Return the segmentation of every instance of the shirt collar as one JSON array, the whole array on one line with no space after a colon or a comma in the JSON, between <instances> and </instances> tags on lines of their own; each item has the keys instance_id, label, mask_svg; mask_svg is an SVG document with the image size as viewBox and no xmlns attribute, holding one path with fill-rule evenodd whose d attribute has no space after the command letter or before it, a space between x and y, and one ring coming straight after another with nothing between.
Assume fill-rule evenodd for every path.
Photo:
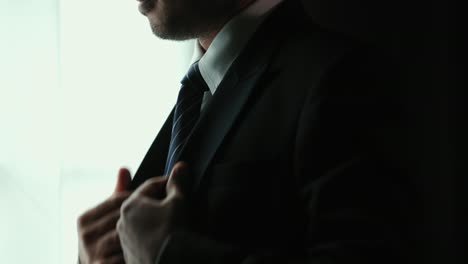
<instances>
[{"instance_id":1,"label":"shirt collar","mask_svg":"<svg viewBox=\"0 0 468 264\"><path fill-rule=\"evenodd\" d=\"M201 74L208 86L212 94L214 94L229 68L235 60L259 26L273 8L284 0L257 0L239 14L228 22L216 36L205 54L198 41L196 41L192 59L192 63L198 61Z\"/></svg>"}]
</instances>

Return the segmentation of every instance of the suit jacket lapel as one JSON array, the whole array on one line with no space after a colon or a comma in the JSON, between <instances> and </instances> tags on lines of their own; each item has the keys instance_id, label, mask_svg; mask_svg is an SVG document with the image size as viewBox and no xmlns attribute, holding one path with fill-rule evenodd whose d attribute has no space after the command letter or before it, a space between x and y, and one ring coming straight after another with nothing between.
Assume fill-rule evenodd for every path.
<instances>
[{"instance_id":1,"label":"suit jacket lapel","mask_svg":"<svg viewBox=\"0 0 468 264\"><path fill-rule=\"evenodd\" d=\"M206 171L217 150L243 108L248 98L266 65L262 65L250 78L241 81L236 73L232 72L229 77L225 79L210 103L202 114L187 143L182 151L181 160L185 161L190 165L191 172L184 183L186 190L193 191L197 189Z\"/></svg>"},{"instance_id":2,"label":"suit jacket lapel","mask_svg":"<svg viewBox=\"0 0 468 264\"><path fill-rule=\"evenodd\" d=\"M232 127L240 113L245 107L249 97L255 89L259 88L257 85L260 79L267 70L269 61L280 42L281 33L277 32L277 28L281 28L281 23L289 9L285 9L270 15L260 28L239 57L233 64L227 73L210 102L201 115L199 120L181 153L181 159L189 164L191 172L181 183L186 191L194 191L200 186L206 171L210 164L217 150Z\"/></svg>"},{"instance_id":3,"label":"suit jacket lapel","mask_svg":"<svg viewBox=\"0 0 468 264\"><path fill-rule=\"evenodd\" d=\"M165 165L168 153L169 145L171 138L172 124L173 120L174 108L169 115L147 153L145 157L132 180L129 190L134 190L147 179L153 177L158 176L162 176L165 169Z\"/></svg>"}]
</instances>

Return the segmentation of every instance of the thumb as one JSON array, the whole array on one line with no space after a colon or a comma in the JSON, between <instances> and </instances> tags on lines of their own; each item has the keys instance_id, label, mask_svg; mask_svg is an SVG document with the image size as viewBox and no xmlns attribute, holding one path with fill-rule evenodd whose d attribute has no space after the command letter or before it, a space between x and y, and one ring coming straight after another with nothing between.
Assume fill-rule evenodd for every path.
<instances>
[{"instance_id":1,"label":"thumb","mask_svg":"<svg viewBox=\"0 0 468 264\"><path fill-rule=\"evenodd\" d=\"M169 177L168 182L166 186L166 191L168 194L172 191L174 191L179 194L181 194L181 183L183 180L184 174L185 176L188 172L188 167L187 163L183 162L177 162L174 166Z\"/></svg>"},{"instance_id":2,"label":"thumb","mask_svg":"<svg viewBox=\"0 0 468 264\"><path fill-rule=\"evenodd\" d=\"M125 168L120 168L118 175L118 177L114 192L117 193L127 191L129 185L131 181L131 174L129 170Z\"/></svg>"}]
</instances>

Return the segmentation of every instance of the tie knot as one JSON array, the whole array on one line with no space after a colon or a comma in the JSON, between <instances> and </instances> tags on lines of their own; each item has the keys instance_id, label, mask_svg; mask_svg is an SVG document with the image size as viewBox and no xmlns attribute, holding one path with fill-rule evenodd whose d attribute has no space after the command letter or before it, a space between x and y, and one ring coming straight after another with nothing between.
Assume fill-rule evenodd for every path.
<instances>
[{"instance_id":1,"label":"tie knot","mask_svg":"<svg viewBox=\"0 0 468 264\"><path fill-rule=\"evenodd\" d=\"M195 87L192 89L198 89L201 91L208 91L209 89L202 76L199 69L198 62L196 62L192 64L187 73L184 77L181 82L181 85Z\"/></svg>"}]
</instances>

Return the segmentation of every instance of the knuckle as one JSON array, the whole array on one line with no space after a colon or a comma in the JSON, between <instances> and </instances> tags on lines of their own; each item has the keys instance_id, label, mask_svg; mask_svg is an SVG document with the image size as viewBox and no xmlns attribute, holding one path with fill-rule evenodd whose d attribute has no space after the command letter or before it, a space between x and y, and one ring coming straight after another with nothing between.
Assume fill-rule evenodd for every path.
<instances>
[{"instance_id":1,"label":"knuckle","mask_svg":"<svg viewBox=\"0 0 468 264\"><path fill-rule=\"evenodd\" d=\"M121 192L115 193L113 197L118 200L123 200L129 197L130 196L130 192L124 191L125 192Z\"/></svg>"},{"instance_id":2,"label":"knuckle","mask_svg":"<svg viewBox=\"0 0 468 264\"><path fill-rule=\"evenodd\" d=\"M143 183L140 189L152 188L158 186L162 185L160 184L165 184L167 181L168 180L167 177L163 177L162 176L158 177L154 177L149 179Z\"/></svg>"},{"instance_id":3,"label":"knuckle","mask_svg":"<svg viewBox=\"0 0 468 264\"><path fill-rule=\"evenodd\" d=\"M119 235L117 231L113 232L113 233L111 237L111 241L115 243L115 244L120 243L120 239Z\"/></svg>"},{"instance_id":4,"label":"knuckle","mask_svg":"<svg viewBox=\"0 0 468 264\"><path fill-rule=\"evenodd\" d=\"M110 207L114 207L118 206L121 203L120 198L121 200L120 196L117 196L117 193L116 195L109 197L109 199L105 201L106 205L108 205Z\"/></svg>"},{"instance_id":5,"label":"knuckle","mask_svg":"<svg viewBox=\"0 0 468 264\"><path fill-rule=\"evenodd\" d=\"M119 208L120 204L117 202L112 200L108 200L110 201L107 201L105 206L106 210L105 214L103 216L108 214L110 213L117 208Z\"/></svg>"},{"instance_id":6,"label":"knuckle","mask_svg":"<svg viewBox=\"0 0 468 264\"><path fill-rule=\"evenodd\" d=\"M79 231L84 225L83 216L81 215L77 218L76 223L76 225Z\"/></svg>"},{"instance_id":7,"label":"knuckle","mask_svg":"<svg viewBox=\"0 0 468 264\"><path fill-rule=\"evenodd\" d=\"M116 228L117 234L118 236L118 234L123 232L123 225L121 220L120 219L117 223Z\"/></svg>"},{"instance_id":8,"label":"knuckle","mask_svg":"<svg viewBox=\"0 0 468 264\"><path fill-rule=\"evenodd\" d=\"M121 193L117 193L107 199L106 202L107 204L113 207L119 206L120 204L124 202L127 197L127 196Z\"/></svg>"},{"instance_id":9,"label":"knuckle","mask_svg":"<svg viewBox=\"0 0 468 264\"><path fill-rule=\"evenodd\" d=\"M117 210L115 210L112 216L113 223L114 221L115 223L119 220L117 219L120 219L121 214L120 210L121 212L120 208Z\"/></svg>"},{"instance_id":10,"label":"knuckle","mask_svg":"<svg viewBox=\"0 0 468 264\"><path fill-rule=\"evenodd\" d=\"M94 238L94 232L93 232L89 230L83 230L80 234L80 238L82 242L86 245L91 244L93 242Z\"/></svg>"},{"instance_id":11,"label":"knuckle","mask_svg":"<svg viewBox=\"0 0 468 264\"><path fill-rule=\"evenodd\" d=\"M171 193L171 194L169 198L171 204L178 204L183 203L184 199L184 197L182 193L178 192L175 192Z\"/></svg>"},{"instance_id":12,"label":"knuckle","mask_svg":"<svg viewBox=\"0 0 468 264\"><path fill-rule=\"evenodd\" d=\"M106 221L112 222L116 222L117 220L120 216L120 208L116 208L111 211L105 216L103 217L107 220Z\"/></svg>"},{"instance_id":13,"label":"knuckle","mask_svg":"<svg viewBox=\"0 0 468 264\"><path fill-rule=\"evenodd\" d=\"M165 181L167 177L163 176L156 176L158 177L153 177L147 180L146 181L143 185L147 184L146 185L150 184L159 183Z\"/></svg>"},{"instance_id":14,"label":"knuckle","mask_svg":"<svg viewBox=\"0 0 468 264\"><path fill-rule=\"evenodd\" d=\"M175 201L182 201L184 198L183 194L180 192L175 192L174 197L173 197Z\"/></svg>"},{"instance_id":15,"label":"knuckle","mask_svg":"<svg viewBox=\"0 0 468 264\"><path fill-rule=\"evenodd\" d=\"M120 210L120 214L123 218L124 217L129 214L130 211L132 207L132 204L130 200L128 200L124 202L121 206Z\"/></svg>"},{"instance_id":16,"label":"knuckle","mask_svg":"<svg viewBox=\"0 0 468 264\"><path fill-rule=\"evenodd\" d=\"M77 219L77 224L76 222L78 229L82 229L86 224L86 213L84 213L80 215Z\"/></svg>"},{"instance_id":17,"label":"knuckle","mask_svg":"<svg viewBox=\"0 0 468 264\"><path fill-rule=\"evenodd\" d=\"M95 257L98 259L95 261L102 261L100 262L104 263L104 260L99 258L102 257L103 257L105 252L106 252L106 244L108 243L104 243L108 241L106 241L101 238L96 244L95 247Z\"/></svg>"}]
</instances>

